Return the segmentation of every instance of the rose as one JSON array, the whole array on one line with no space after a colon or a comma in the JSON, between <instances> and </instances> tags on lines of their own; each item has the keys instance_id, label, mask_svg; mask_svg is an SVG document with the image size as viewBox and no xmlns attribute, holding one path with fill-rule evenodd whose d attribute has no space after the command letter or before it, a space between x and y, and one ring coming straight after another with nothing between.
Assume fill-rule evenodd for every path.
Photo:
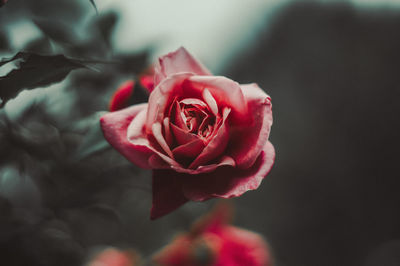
<instances>
[{"instance_id":1,"label":"rose","mask_svg":"<svg viewBox=\"0 0 400 266\"><path fill-rule=\"evenodd\" d=\"M268 266L272 265L272 259L267 245L262 236L253 232L230 225L229 221L231 217L231 208L226 205L218 204L213 211L196 222L190 231L176 236L174 240L153 256L152 260L158 265L165 266L205 265L222 266L239 266L243 265L250 266Z\"/></svg>"},{"instance_id":2,"label":"rose","mask_svg":"<svg viewBox=\"0 0 400 266\"><path fill-rule=\"evenodd\" d=\"M212 76L208 70L188 53L183 47L160 58L154 69L154 89L150 94L148 103L139 104L114 112L108 113L101 118L101 126L105 137L109 143L129 160L140 167L153 169L153 204L150 217L154 219L172 211L189 200L202 201L215 197L225 198L236 197L249 190L256 189L272 167L275 155L274 149L268 139L272 122L271 98L254 83L243 85L221 76Z\"/></svg>"}]
</instances>

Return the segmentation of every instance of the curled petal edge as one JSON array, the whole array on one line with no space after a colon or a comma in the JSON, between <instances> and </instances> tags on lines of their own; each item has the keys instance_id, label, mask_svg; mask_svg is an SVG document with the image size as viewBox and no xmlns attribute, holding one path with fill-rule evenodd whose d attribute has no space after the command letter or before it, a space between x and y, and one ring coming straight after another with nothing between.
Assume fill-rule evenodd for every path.
<instances>
[{"instance_id":1,"label":"curled petal edge","mask_svg":"<svg viewBox=\"0 0 400 266\"><path fill-rule=\"evenodd\" d=\"M154 86L156 86L163 80L167 77L178 73L185 72L189 72L198 75L212 75L210 71L201 63L190 54L184 47L179 47L176 51L172 52L160 57L154 68L155 75L154 76Z\"/></svg>"},{"instance_id":2,"label":"curled petal edge","mask_svg":"<svg viewBox=\"0 0 400 266\"><path fill-rule=\"evenodd\" d=\"M100 124L105 138L110 144L112 146L129 160L138 166L147 169L151 168L148 162L149 157L154 154L151 150L144 146L134 144L129 141L127 137L127 130L130 124L134 118L142 112L146 110L147 104L134 105L134 106L117 111L108 113L100 118Z\"/></svg>"},{"instance_id":3,"label":"curled petal edge","mask_svg":"<svg viewBox=\"0 0 400 266\"><path fill-rule=\"evenodd\" d=\"M254 190L258 188L265 177L270 172L275 160L275 151L273 145L268 141L264 146L262 151L253 165L247 169L240 169L228 166L219 168L212 172L207 174L202 174L195 176L187 176L182 181L183 194L189 199L195 201L204 201L213 198L228 198L237 197L250 190Z\"/></svg>"},{"instance_id":4,"label":"curled petal edge","mask_svg":"<svg viewBox=\"0 0 400 266\"><path fill-rule=\"evenodd\" d=\"M252 123L247 126L242 126L239 124L232 132L231 143L229 144L230 150L226 152L234 158L239 168L245 169L253 165L263 148L264 143L268 140L271 128L273 122L271 98L260 88L255 83L251 84L241 85L248 107L249 112L252 116Z\"/></svg>"}]
</instances>

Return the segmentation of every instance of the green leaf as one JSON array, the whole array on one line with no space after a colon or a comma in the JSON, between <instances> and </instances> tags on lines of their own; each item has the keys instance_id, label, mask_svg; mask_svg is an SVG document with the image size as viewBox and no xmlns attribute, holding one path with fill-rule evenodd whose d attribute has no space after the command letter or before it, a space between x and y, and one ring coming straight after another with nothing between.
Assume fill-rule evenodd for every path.
<instances>
[{"instance_id":1,"label":"green leaf","mask_svg":"<svg viewBox=\"0 0 400 266\"><path fill-rule=\"evenodd\" d=\"M111 12L100 16L97 20L97 26L104 40L108 46L109 47L111 47L111 36L114 29L117 21L118 21L118 16L115 12Z\"/></svg>"}]
</instances>

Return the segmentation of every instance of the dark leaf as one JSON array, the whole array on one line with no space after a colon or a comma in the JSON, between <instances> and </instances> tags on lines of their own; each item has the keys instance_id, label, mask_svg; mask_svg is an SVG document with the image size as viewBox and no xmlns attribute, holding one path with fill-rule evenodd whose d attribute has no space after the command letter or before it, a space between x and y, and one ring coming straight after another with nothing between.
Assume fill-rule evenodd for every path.
<instances>
[{"instance_id":1,"label":"dark leaf","mask_svg":"<svg viewBox=\"0 0 400 266\"><path fill-rule=\"evenodd\" d=\"M10 44L8 38L8 37L5 31L0 30L0 51L8 51L10 48Z\"/></svg>"},{"instance_id":2,"label":"dark leaf","mask_svg":"<svg viewBox=\"0 0 400 266\"><path fill-rule=\"evenodd\" d=\"M118 20L118 16L116 13L112 12L111 12L100 17L97 21L97 26L99 29L101 34L108 46L112 45L111 44L111 35L115 26L115 25Z\"/></svg>"},{"instance_id":3,"label":"dark leaf","mask_svg":"<svg viewBox=\"0 0 400 266\"><path fill-rule=\"evenodd\" d=\"M90 0L90 2L93 6L95 9L97 14L98 14L98 10L94 0Z\"/></svg>"},{"instance_id":4,"label":"dark leaf","mask_svg":"<svg viewBox=\"0 0 400 266\"><path fill-rule=\"evenodd\" d=\"M42 33L51 39L58 43L71 45L77 41L77 37L73 30L68 25L63 23L60 21L50 20L38 18L32 20L35 25L42 31Z\"/></svg>"},{"instance_id":5,"label":"dark leaf","mask_svg":"<svg viewBox=\"0 0 400 266\"><path fill-rule=\"evenodd\" d=\"M0 77L0 97L3 105L10 99L16 96L22 89L31 89L50 85L54 83L62 81L66 77L70 71L80 68L88 68L82 61L67 58L62 55L53 55L47 56L24 52L18 52L13 58L1 61L0 63L0 67L7 63L21 59L21 61L18 68L11 71L6 76Z\"/></svg>"},{"instance_id":6,"label":"dark leaf","mask_svg":"<svg viewBox=\"0 0 400 266\"><path fill-rule=\"evenodd\" d=\"M43 37L34 40L30 42L24 47L24 51L30 52L37 53L45 54L53 52L53 49L50 42L49 38L45 37Z\"/></svg>"}]
</instances>

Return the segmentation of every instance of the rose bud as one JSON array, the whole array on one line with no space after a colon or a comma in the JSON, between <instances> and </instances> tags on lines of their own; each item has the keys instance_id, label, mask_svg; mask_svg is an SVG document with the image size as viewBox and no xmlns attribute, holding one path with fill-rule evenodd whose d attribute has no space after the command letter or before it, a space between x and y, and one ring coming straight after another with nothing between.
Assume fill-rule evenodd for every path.
<instances>
[{"instance_id":1,"label":"rose bud","mask_svg":"<svg viewBox=\"0 0 400 266\"><path fill-rule=\"evenodd\" d=\"M196 223L190 232L179 235L169 244L165 247L153 257L153 261L156 265L165 266L240 266L244 265L249 266L272 266L271 257L266 243L261 236L255 233L229 225L228 222L230 216L225 214L228 212L226 205L220 205L209 214Z\"/></svg>"},{"instance_id":2,"label":"rose bud","mask_svg":"<svg viewBox=\"0 0 400 266\"><path fill-rule=\"evenodd\" d=\"M240 196L246 191L257 189L263 179L269 172L274 162L275 154L274 147L268 140L272 123L271 98L255 83L241 85L234 81L222 76L214 76L199 62L182 47L176 51L161 57L154 68L154 88L149 97L148 103L139 104L118 111L105 114L101 119L101 126L105 137L110 144L130 161L142 168L153 169L153 204L150 217L154 219L169 213L188 201L203 201L213 198L228 198Z\"/></svg>"},{"instance_id":3,"label":"rose bud","mask_svg":"<svg viewBox=\"0 0 400 266\"><path fill-rule=\"evenodd\" d=\"M139 76L139 79L141 86L145 88L151 93L154 88L154 66L152 66L142 72Z\"/></svg>"},{"instance_id":4,"label":"rose bud","mask_svg":"<svg viewBox=\"0 0 400 266\"><path fill-rule=\"evenodd\" d=\"M109 104L109 109L111 112L119 110L124 108L128 106L129 102L134 90L135 83L133 80L129 80L124 83L115 91Z\"/></svg>"}]
</instances>

